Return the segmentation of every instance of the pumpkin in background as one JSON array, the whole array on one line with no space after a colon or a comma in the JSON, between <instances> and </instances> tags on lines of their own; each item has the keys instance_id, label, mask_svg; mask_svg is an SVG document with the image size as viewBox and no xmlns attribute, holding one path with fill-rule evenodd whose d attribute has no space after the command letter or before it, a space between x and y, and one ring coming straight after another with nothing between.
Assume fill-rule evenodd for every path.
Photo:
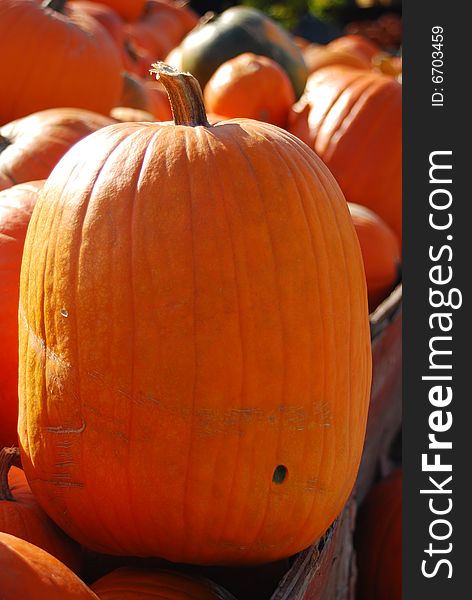
<instances>
[{"instance_id":1,"label":"pumpkin in background","mask_svg":"<svg viewBox=\"0 0 472 600\"><path fill-rule=\"evenodd\" d=\"M401 241L402 226L402 85L394 79L376 72L331 65L310 75L304 96L293 108L289 118L288 129L315 150L335 176L348 201L366 206L378 214L393 230Z\"/></svg>"},{"instance_id":2,"label":"pumpkin in background","mask_svg":"<svg viewBox=\"0 0 472 600\"><path fill-rule=\"evenodd\" d=\"M355 543L358 572L357 593L356 597L360 600L402 600L402 469L397 469L388 477L376 485L370 492L360 510L356 526Z\"/></svg>"},{"instance_id":3,"label":"pumpkin in background","mask_svg":"<svg viewBox=\"0 0 472 600\"><path fill-rule=\"evenodd\" d=\"M31 543L6 533L0 533L0 588L3 600L97 600L97 596L66 566L54 557Z\"/></svg>"},{"instance_id":4,"label":"pumpkin in background","mask_svg":"<svg viewBox=\"0 0 472 600\"><path fill-rule=\"evenodd\" d=\"M115 121L124 122L133 122L152 121L156 121L155 116L148 112L138 109L127 107L116 107L111 111L110 115Z\"/></svg>"},{"instance_id":5,"label":"pumpkin in background","mask_svg":"<svg viewBox=\"0 0 472 600\"><path fill-rule=\"evenodd\" d=\"M303 50L303 54L308 71L310 74L324 67L332 65L343 65L355 68L364 69L370 69L372 66L371 61L345 50L330 50L327 46L311 45Z\"/></svg>"},{"instance_id":6,"label":"pumpkin in background","mask_svg":"<svg viewBox=\"0 0 472 600\"><path fill-rule=\"evenodd\" d=\"M175 124L133 123L110 126L79 142L59 163L48 180L30 224L23 258L20 309L20 439L23 465L33 491L40 504L64 530L87 547L101 552L139 556L159 556L174 561L201 564L254 564L274 561L307 547L326 530L343 507L354 485L363 445L370 389L371 363L366 284L359 245L345 199L331 174L318 157L296 138L272 125L244 119L208 125L199 87L193 76L159 65L159 77L171 97ZM66 457L58 458L58 441L67 444ZM36 339L48 339L48 350L36 343Z\"/></svg>"},{"instance_id":7,"label":"pumpkin in background","mask_svg":"<svg viewBox=\"0 0 472 600\"><path fill-rule=\"evenodd\" d=\"M187 33L193 29L198 23L198 17L192 10L185 5L164 0L148 0L145 10L140 19L126 27L127 34L135 45L139 48L145 49L150 56L155 60L163 58L184 39Z\"/></svg>"},{"instance_id":8,"label":"pumpkin in background","mask_svg":"<svg viewBox=\"0 0 472 600\"><path fill-rule=\"evenodd\" d=\"M0 532L7 533L23 539L53 555L75 572L79 571L81 563L80 548L59 529L39 506L32 493L22 469L13 464L19 462L18 448L3 448L0 452Z\"/></svg>"},{"instance_id":9,"label":"pumpkin in background","mask_svg":"<svg viewBox=\"0 0 472 600\"><path fill-rule=\"evenodd\" d=\"M113 123L109 117L81 109L57 108L38 112L9 123L0 128L0 190L21 183L37 179L46 179L59 160L76 142L99 129Z\"/></svg>"},{"instance_id":10,"label":"pumpkin in background","mask_svg":"<svg viewBox=\"0 0 472 600\"><path fill-rule=\"evenodd\" d=\"M182 70L190 72L195 76L203 89L219 65L243 53L248 52L273 59L286 71L292 83L297 99L303 93L307 77L307 71L301 51L294 42L290 34L283 29L274 21L256 9L243 6L236 6L225 11L220 15L204 22L187 35L177 50L173 52L173 64Z\"/></svg>"},{"instance_id":11,"label":"pumpkin in background","mask_svg":"<svg viewBox=\"0 0 472 600\"><path fill-rule=\"evenodd\" d=\"M350 34L337 38L326 45L327 50L339 52L338 51L346 52L363 60L371 63L373 58L383 50L374 42L361 35L354 34Z\"/></svg>"},{"instance_id":12,"label":"pumpkin in background","mask_svg":"<svg viewBox=\"0 0 472 600\"><path fill-rule=\"evenodd\" d=\"M120 568L103 577L91 585L91 588L101 600L142 600L142 598L160 600L235 600L231 594L208 579L194 577L174 571L166 570L157 570L153 571L136 568Z\"/></svg>"},{"instance_id":13,"label":"pumpkin in background","mask_svg":"<svg viewBox=\"0 0 472 600\"><path fill-rule=\"evenodd\" d=\"M156 81L144 81L144 86L147 92L149 107L149 111L154 114L157 120L164 121L172 120L172 111L167 93L162 85Z\"/></svg>"},{"instance_id":14,"label":"pumpkin in background","mask_svg":"<svg viewBox=\"0 0 472 600\"><path fill-rule=\"evenodd\" d=\"M0 447L17 445L18 397L18 311L20 270L24 241L30 218L40 190L43 185L44 181L37 181L18 185L0 192L0 328L1 334L0 355Z\"/></svg>"},{"instance_id":15,"label":"pumpkin in background","mask_svg":"<svg viewBox=\"0 0 472 600\"><path fill-rule=\"evenodd\" d=\"M47 6L34 0L1 0L0 5L0 68L2 80L2 92L0 96L0 124L7 122L40 110L56 107L71 106L108 114L119 98L121 82L121 65L120 54L110 36L95 20L79 11L68 10L66 0L51 0Z\"/></svg>"},{"instance_id":16,"label":"pumpkin in background","mask_svg":"<svg viewBox=\"0 0 472 600\"><path fill-rule=\"evenodd\" d=\"M118 106L134 108L149 112L155 117L151 120L166 121L173 119L170 105L167 94L164 88L156 82L146 82L134 75L127 73L123 73L123 88L121 97Z\"/></svg>"},{"instance_id":17,"label":"pumpkin in background","mask_svg":"<svg viewBox=\"0 0 472 600\"><path fill-rule=\"evenodd\" d=\"M92 3L102 4L111 8L126 21L132 21L140 17L145 11L147 2L144 0L91 0Z\"/></svg>"},{"instance_id":18,"label":"pumpkin in background","mask_svg":"<svg viewBox=\"0 0 472 600\"><path fill-rule=\"evenodd\" d=\"M348 203L349 208L360 244L363 257L367 284L369 307L371 312L388 296L399 277L401 261L401 251L397 238L391 229L372 211L362 206L352 203Z\"/></svg>"},{"instance_id":19,"label":"pumpkin in background","mask_svg":"<svg viewBox=\"0 0 472 600\"><path fill-rule=\"evenodd\" d=\"M128 39L125 33L125 23L118 13L107 5L89 0L73 0L68 2L67 6L71 9L84 13L95 20L105 28L111 37L121 56L122 66L126 71L137 72L140 68L139 62L140 58L136 55L136 51Z\"/></svg>"},{"instance_id":20,"label":"pumpkin in background","mask_svg":"<svg viewBox=\"0 0 472 600\"><path fill-rule=\"evenodd\" d=\"M258 56L251 53L244 53L222 64L214 73L205 87L204 94L205 104L208 110L229 118L245 117L267 122L282 127L286 127L289 110L295 101L295 97L292 85L285 71L273 60L263 56Z\"/></svg>"}]
</instances>

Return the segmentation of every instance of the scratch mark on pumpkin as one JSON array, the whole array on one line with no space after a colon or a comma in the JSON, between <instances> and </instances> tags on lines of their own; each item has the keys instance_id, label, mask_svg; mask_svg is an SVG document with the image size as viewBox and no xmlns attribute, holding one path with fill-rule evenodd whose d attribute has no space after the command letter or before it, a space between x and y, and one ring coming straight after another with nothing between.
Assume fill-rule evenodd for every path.
<instances>
[{"instance_id":1,"label":"scratch mark on pumpkin","mask_svg":"<svg viewBox=\"0 0 472 600\"><path fill-rule=\"evenodd\" d=\"M71 364L66 359L47 346L45 340L37 334L27 320L22 306L20 304L19 311L19 316L29 334L28 341L31 348L35 353L41 355L43 359L49 360L54 363L59 367L66 369L71 369Z\"/></svg>"},{"instance_id":2,"label":"scratch mark on pumpkin","mask_svg":"<svg viewBox=\"0 0 472 600\"><path fill-rule=\"evenodd\" d=\"M38 480L46 484L52 485L56 487L69 488L84 488L85 484L82 482L64 481L41 479Z\"/></svg>"},{"instance_id":3,"label":"scratch mark on pumpkin","mask_svg":"<svg viewBox=\"0 0 472 600\"><path fill-rule=\"evenodd\" d=\"M57 434L81 434L85 430L86 426L85 421L82 416L82 425L77 428L67 428L63 426L47 427L45 428L47 432Z\"/></svg>"}]
</instances>

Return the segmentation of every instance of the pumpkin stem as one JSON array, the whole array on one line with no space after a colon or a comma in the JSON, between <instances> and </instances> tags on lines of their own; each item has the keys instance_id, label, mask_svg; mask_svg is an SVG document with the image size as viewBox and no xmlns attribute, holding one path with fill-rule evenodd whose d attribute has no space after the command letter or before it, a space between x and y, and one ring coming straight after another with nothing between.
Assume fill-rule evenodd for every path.
<instances>
[{"instance_id":1,"label":"pumpkin stem","mask_svg":"<svg viewBox=\"0 0 472 600\"><path fill-rule=\"evenodd\" d=\"M11 466L16 466L21 468L21 462L19 449L16 447L7 447L0 450L0 500L7 500L12 501L14 498L11 492L8 481L8 474Z\"/></svg>"},{"instance_id":2,"label":"pumpkin stem","mask_svg":"<svg viewBox=\"0 0 472 600\"><path fill-rule=\"evenodd\" d=\"M48 8L56 11L62 14L65 14L65 8L67 1L68 0L44 0L42 3L42 8Z\"/></svg>"},{"instance_id":3,"label":"pumpkin stem","mask_svg":"<svg viewBox=\"0 0 472 600\"><path fill-rule=\"evenodd\" d=\"M0 134L0 153L7 147L12 144L11 143L7 138L6 138Z\"/></svg>"},{"instance_id":4,"label":"pumpkin stem","mask_svg":"<svg viewBox=\"0 0 472 600\"><path fill-rule=\"evenodd\" d=\"M201 126L210 127L206 114L201 87L196 79L189 73L181 72L162 62L151 65L155 67L149 72L156 75L156 79L161 81L165 88L169 98L175 125L196 126Z\"/></svg>"}]
</instances>

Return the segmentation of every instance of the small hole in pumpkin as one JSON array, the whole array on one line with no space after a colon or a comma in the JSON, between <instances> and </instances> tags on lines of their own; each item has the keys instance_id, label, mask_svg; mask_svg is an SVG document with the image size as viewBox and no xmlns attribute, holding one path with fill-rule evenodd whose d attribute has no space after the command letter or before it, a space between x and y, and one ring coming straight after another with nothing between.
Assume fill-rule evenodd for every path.
<instances>
[{"instance_id":1,"label":"small hole in pumpkin","mask_svg":"<svg viewBox=\"0 0 472 600\"><path fill-rule=\"evenodd\" d=\"M283 465L278 465L275 469L273 474L272 481L276 484L282 484L285 480L287 476L288 472L287 468Z\"/></svg>"}]
</instances>

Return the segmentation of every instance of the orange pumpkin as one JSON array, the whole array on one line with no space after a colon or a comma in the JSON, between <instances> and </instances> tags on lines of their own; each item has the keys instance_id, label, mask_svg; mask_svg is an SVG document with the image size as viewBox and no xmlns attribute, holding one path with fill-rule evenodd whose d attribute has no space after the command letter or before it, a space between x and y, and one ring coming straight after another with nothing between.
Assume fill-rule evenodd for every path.
<instances>
[{"instance_id":1,"label":"orange pumpkin","mask_svg":"<svg viewBox=\"0 0 472 600\"><path fill-rule=\"evenodd\" d=\"M103 577L92 584L91 588L101 600L141 600L145 598L151 600L235 600L231 594L207 579L192 577L186 574L165 570L152 571L136 568L120 568Z\"/></svg>"},{"instance_id":2,"label":"orange pumpkin","mask_svg":"<svg viewBox=\"0 0 472 600\"><path fill-rule=\"evenodd\" d=\"M348 53L370 63L375 56L381 52L381 48L374 42L361 35L354 34L350 34L339 37L327 44L326 48L332 51L340 51Z\"/></svg>"},{"instance_id":3,"label":"orange pumpkin","mask_svg":"<svg viewBox=\"0 0 472 600\"><path fill-rule=\"evenodd\" d=\"M24 241L29 222L39 191L42 187L44 181L38 181L18 185L0 192L0 328L1 334L0 355L0 447L17 445L18 397L18 310L20 271Z\"/></svg>"},{"instance_id":4,"label":"orange pumpkin","mask_svg":"<svg viewBox=\"0 0 472 600\"><path fill-rule=\"evenodd\" d=\"M198 83L193 77L160 65L157 71L170 96L175 123L133 123L110 126L79 142L59 163L48 180L30 224L23 259L20 310L20 435L23 467L38 502L63 529L86 546L102 552L164 558L189 563L257 564L288 556L308 546L333 522L352 490L362 451L370 389L371 361L366 287L361 252L345 199L327 168L310 149L282 129L252 120L223 121L214 126L208 125ZM67 460L58 461L58 441L67 445Z\"/></svg>"},{"instance_id":5,"label":"orange pumpkin","mask_svg":"<svg viewBox=\"0 0 472 600\"><path fill-rule=\"evenodd\" d=\"M1 0L0 5L0 68L2 83L2 92L0 96L0 123L4 123L47 108L71 106L108 114L119 98L121 79L121 64L120 55L108 33L93 19L78 11L67 11L65 0L51 0L47 6L34 0Z\"/></svg>"},{"instance_id":6,"label":"orange pumpkin","mask_svg":"<svg viewBox=\"0 0 472 600\"><path fill-rule=\"evenodd\" d=\"M40 507L36 501L27 482L23 470L14 464L19 458L18 448L3 448L0 452L0 532L7 533L27 541L50 553L77 573L81 564L79 547L62 532L49 518Z\"/></svg>"},{"instance_id":7,"label":"orange pumpkin","mask_svg":"<svg viewBox=\"0 0 472 600\"><path fill-rule=\"evenodd\" d=\"M197 25L198 17L192 10L185 5L163 0L148 0L145 11L139 20L127 26L126 31L130 38L138 48L143 48L155 59L162 59L174 48L180 43L187 33Z\"/></svg>"},{"instance_id":8,"label":"orange pumpkin","mask_svg":"<svg viewBox=\"0 0 472 600\"><path fill-rule=\"evenodd\" d=\"M0 587L2 600L98 600L96 595L68 568L54 557L43 550L26 541L6 533L0 533Z\"/></svg>"},{"instance_id":9,"label":"orange pumpkin","mask_svg":"<svg viewBox=\"0 0 472 600\"><path fill-rule=\"evenodd\" d=\"M349 203L349 208L359 240L364 262L370 311L374 310L389 293L398 279L401 260L401 253L398 241L392 230L372 211L360 205Z\"/></svg>"},{"instance_id":10,"label":"orange pumpkin","mask_svg":"<svg viewBox=\"0 0 472 600\"><path fill-rule=\"evenodd\" d=\"M39 112L17 120L0 127L0 190L22 183L37 179L43 179L47 178L59 159L78 141L93 132L114 122L108 117L80 109L57 108Z\"/></svg>"},{"instance_id":11,"label":"orange pumpkin","mask_svg":"<svg viewBox=\"0 0 472 600\"><path fill-rule=\"evenodd\" d=\"M144 0L91 0L91 2L106 5L112 9L124 19L128 21L133 21L140 17L145 11L147 2Z\"/></svg>"},{"instance_id":12,"label":"orange pumpkin","mask_svg":"<svg viewBox=\"0 0 472 600\"><path fill-rule=\"evenodd\" d=\"M251 53L244 53L220 65L212 76L205 87L204 96L206 107L211 111L229 118L246 117L270 123L282 127L286 127L289 110L295 101L295 94L289 78L285 71L276 62L269 58Z\"/></svg>"},{"instance_id":13,"label":"orange pumpkin","mask_svg":"<svg viewBox=\"0 0 472 600\"><path fill-rule=\"evenodd\" d=\"M310 45L303 51L303 55L308 71L310 74L324 67L332 65L343 65L355 68L366 69L370 69L372 65L370 60L356 54L352 54L346 50L331 50L328 46Z\"/></svg>"},{"instance_id":14,"label":"orange pumpkin","mask_svg":"<svg viewBox=\"0 0 472 600\"><path fill-rule=\"evenodd\" d=\"M358 585L356 598L360 600L402 600L402 469L397 469L388 477L375 486L369 494L359 513L356 529L355 541L358 571Z\"/></svg>"},{"instance_id":15,"label":"orange pumpkin","mask_svg":"<svg viewBox=\"0 0 472 600\"><path fill-rule=\"evenodd\" d=\"M294 107L290 116L288 129L313 148L333 173L348 201L366 206L378 214L393 230L401 241L402 219L402 85L392 78L375 72L339 66L330 66L313 73L309 78L304 96Z\"/></svg>"}]
</instances>

